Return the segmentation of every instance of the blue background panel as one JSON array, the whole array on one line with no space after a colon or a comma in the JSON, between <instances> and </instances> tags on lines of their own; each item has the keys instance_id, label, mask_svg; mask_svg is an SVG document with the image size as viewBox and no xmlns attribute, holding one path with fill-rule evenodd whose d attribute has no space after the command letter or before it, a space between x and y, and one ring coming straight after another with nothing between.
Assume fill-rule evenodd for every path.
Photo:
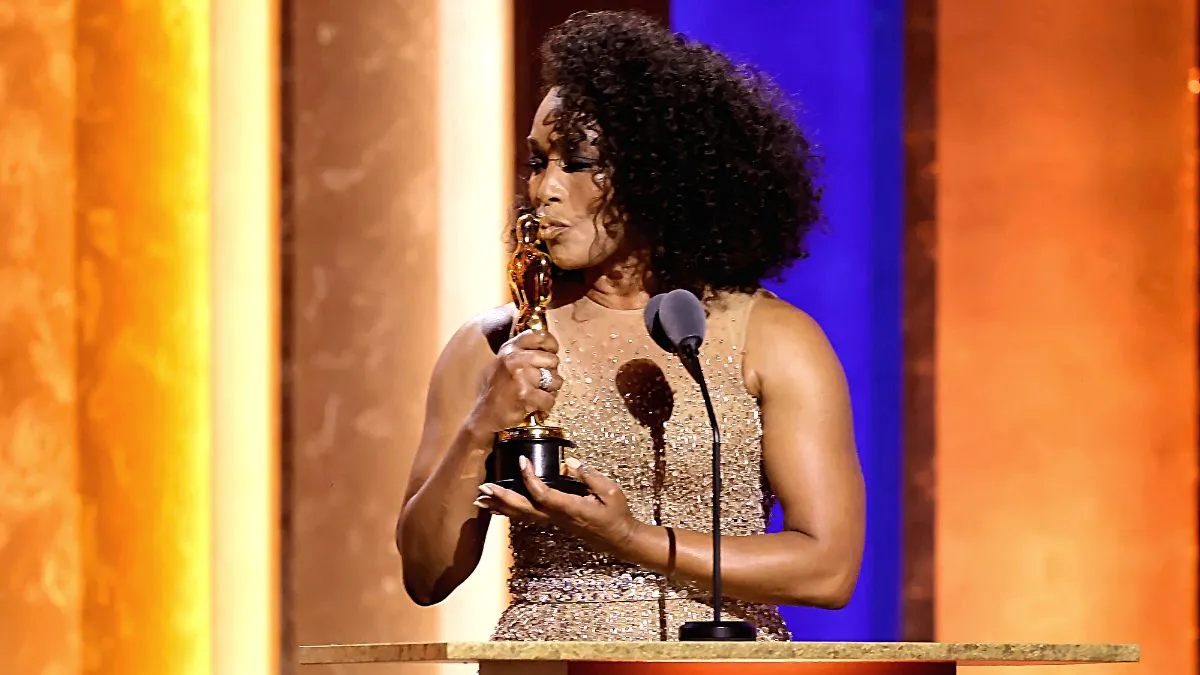
<instances>
[{"instance_id":1,"label":"blue background panel","mask_svg":"<svg viewBox=\"0 0 1200 675\"><path fill-rule=\"evenodd\" d=\"M836 2L801 0L673 0L670 10L673 27L769 74L798 104L801 124L824 157L825 229L810 238L811 257L797 263L783 281L768 288L809 313L823 326L845 367L853 400L857 442L867 484L868 508L867 543L860 581L849 607L835 611L787 607L782 609L796 640L899 640L901 633L901 443L902 197L903 9L901 0L840 0Z\"/></svg>"}]
</instances>

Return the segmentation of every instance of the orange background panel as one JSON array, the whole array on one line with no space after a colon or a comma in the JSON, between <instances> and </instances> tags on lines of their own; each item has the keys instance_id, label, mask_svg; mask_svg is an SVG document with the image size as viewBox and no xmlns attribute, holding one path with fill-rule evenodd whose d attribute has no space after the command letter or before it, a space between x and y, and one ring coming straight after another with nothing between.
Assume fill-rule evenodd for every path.
<instances>
[{"instance_id":1,"label":"orange background panel","mask_svg":"<svg viewBox=\"0 0 1200 675\"><path fill-rule=\"evenodd\" d=\"M1196 245L1193 172L1195 101L1185 88L1195 56L1194 2L1178 0L1067 0L1041 3L980 1L941 3L939 50L940 126L936 579L936 637L942 641L1140 642L1143 666L1087 666L1090 673L1196 673L1197 552Z\"/></svg>"},{"instance_id":2,"label":"orange background panel","mask_svg":"<svg viewBox=\"0 0 1200 675\"><path fill-rule=\"evenodd\" d=\"M0 154L0 673L74 673L80 665L79 502L77 495L74 266L74 207L70 176L73 168L74 64L72 54L74 27L69 1L24 2L0 11Z\"/></svg>"}]
</instances>

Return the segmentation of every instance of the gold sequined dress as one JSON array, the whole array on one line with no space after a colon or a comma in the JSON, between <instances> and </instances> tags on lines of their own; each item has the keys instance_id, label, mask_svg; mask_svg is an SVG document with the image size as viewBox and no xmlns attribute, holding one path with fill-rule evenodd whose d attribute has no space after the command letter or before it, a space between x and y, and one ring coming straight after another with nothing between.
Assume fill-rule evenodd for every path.
<instances>
[{"instance_id":1,"label":"gold sequined dress","mask_svg":"<svg viewBox=\"0 0 1200 675\"><path fill-rule=\"evenodd\" d=\"M549 312L550 329L560 343L560 372L565 382L548 423L564 427L578 445L570 454L617 481L625 492L634 516L644 522L707 533L711 531L711 436L700 390L675 357L661 350L645 332L641 311L610 310L586 298ZM511 529L513 563L509 585L512 600L493 633L494 640L676 640L682 622L712 619L709 594L589 548L579 540L557 529L513 522ZM744 385L741 366L746 320L757 295L727 294L711 302L702 362L722 432L722 534L737 536L764 532L774 499L762 470L761 425L758 403ZM787 640L791 638L776 607L726 600L722 618L751 621L757 628L759 640Z\"/></svg>"}]
</instances>

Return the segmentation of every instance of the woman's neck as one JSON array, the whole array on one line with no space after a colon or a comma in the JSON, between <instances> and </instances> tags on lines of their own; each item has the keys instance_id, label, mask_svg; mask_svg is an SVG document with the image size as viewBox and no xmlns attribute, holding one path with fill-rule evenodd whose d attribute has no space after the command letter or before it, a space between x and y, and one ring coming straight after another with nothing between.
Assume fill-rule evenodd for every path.
<instances>
[{"instance_id":1,"label":"woman's neck","mask_svg":"<svg viewBox=\"0 0 1200 675\"><path fill-rule=\"evenodd\" d=\"M555 293L566 305L584 296L590 300L606 308L618 310L636 310L644 308L650 300L650 277L644 255L630 254L583 271L578 285L572 283L573 288L564 288L562 294Z\"/></svg>"},{"instance_id":2,"label":"woman's neck","mask_svg":"<svg viewBox=\"0 0 1200 675\"><path fill-rule=\"evenodd\" d=\"M585 294L590 300L609 309L624 310L635 310L644 308L649 301L651 296L645 289L645 283L632 283L624 279L616 279L606 276L601 276L590 284Z\"/></svg>"}]
</instances>

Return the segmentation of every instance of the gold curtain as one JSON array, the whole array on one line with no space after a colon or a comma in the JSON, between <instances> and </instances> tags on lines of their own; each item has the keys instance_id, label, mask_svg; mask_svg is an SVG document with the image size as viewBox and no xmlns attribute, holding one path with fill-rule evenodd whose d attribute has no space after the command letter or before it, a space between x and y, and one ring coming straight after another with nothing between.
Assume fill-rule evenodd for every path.
<instances>
[{"instance_id":1,"label":"gold curtain","mask_svg":"<svg viewBox=\"0 0 1200 675\"><path fill-rule=\"evenodd\" d=\"M49 2L26 0L8 4L0 32L0 112L5 134L0 146L0 495L0 671L27 673L211 673L215 663L259 666L273 660L274 588L230 611L213 599L247 568L214 570L214 539L229 539L228 521L214 511L214 501L227 499L214 485L214 405L230 385L228 354L214 355L214 330L233 315L214 308L213 269L242 270L243 290L262 297L273 289L273 233L257 259L238 261L214 257L213 241L221 227L234 225L272 234L274 210L252 212L225 204L223 226L214 220L213 195L228 173L243 171L248 157L269 166L273 131L239 152L213 157L214 132L232 123L213 94L213 2L206 0L167 3L88 0ZM278 462L270 431L242 445L237 470L268 467L249 495L271 495ZM277 563L270 531L247 537L244 527L235 536L252 543L242 556L271 578ZM274 317L266 312L246 327L245 348L271 354ZM224 630L249 630L263 645L252 655L214 636L214 611L220 613ZM259 372L234 378L261 402L274 401L274 384ZM240 99L240 116L273 120L269 99ZM238 2L242 16L271 14L272 3ZM275 53L268 47L257 53L259 72L272 71ZM264 497L260 522L275 523L276 501ZM259 170L255 187L272 193L274 174ZM273 34L262 31L254 39L270 46Z\"/></svg>"}]
</instances>

